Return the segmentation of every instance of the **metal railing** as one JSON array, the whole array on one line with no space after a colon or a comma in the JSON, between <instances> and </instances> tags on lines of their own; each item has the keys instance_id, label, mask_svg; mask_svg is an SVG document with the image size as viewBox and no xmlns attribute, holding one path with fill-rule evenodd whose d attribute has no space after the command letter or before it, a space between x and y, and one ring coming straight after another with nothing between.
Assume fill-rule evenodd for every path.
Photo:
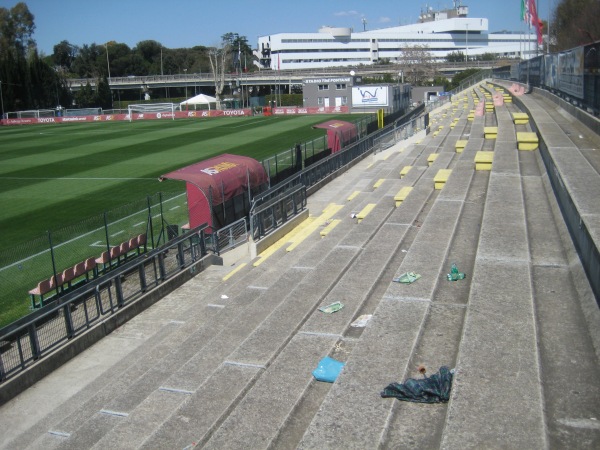
<instances>
[{"instance_id":1,"label":"metal railing","mask_svg":"<svg viewBox=\"0 0 600 450\"><path fill-rule=\"evenodd\" d=\"M207 255L205 236L206 225L202 225L169 242L164 246L144 254L98 278L94 279L77 289L46 306L0 330L0 383L31 366L31 365L68 341L84 333L89 329L141 297L145 293L177 275Z\"/></svg>"},{"instance_id":2,"label":"metal railing","mask_svg":"<svg viewBox=\"0 0 600 450\"><path fill-rule=\"evenodd\" d=\"M247 220L245 217L215 231L212 236L212 250L218 255L223 252L237 247L247 242L248 240L248 229Z\"/></svg>"},{"instance_id":3,"label":"metal railing","mask_svg":"<svg viewBox=\"0 0 600 450\"><path fill-rule=\"evenodd\" d=\"M256 241L267 235L304 210L307 205L307 200L306 187L303 185L297 185L280 192L275 192L274 195L263 196L260 200L260 205L254 204L250 214L251 237Z\"/></svg>"},{"instance_id":4,"label":"metal railing","mask_svg":"<svg viewBox=\"0 0 600 450\"><path fill-rule=\"evenodd\" d=\"M399 142L409 138L418 132L425 129L425 116L420 116L407 123L400 125L397 120L386 132L374 139L374 153L382 151L394 145Z\"/></svg>"}]
</instances>

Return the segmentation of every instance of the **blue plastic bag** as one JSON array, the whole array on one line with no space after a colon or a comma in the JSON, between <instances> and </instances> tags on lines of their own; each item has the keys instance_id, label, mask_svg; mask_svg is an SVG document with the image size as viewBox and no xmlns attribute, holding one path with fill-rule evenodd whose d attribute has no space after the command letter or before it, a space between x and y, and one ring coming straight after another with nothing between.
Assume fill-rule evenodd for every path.
<instances>
[{"instance_id":1,"label":"blue plastic bag","mask_svg":"<svg viewBox=\"0 0 600 450\"><path fill-rule=\"evenodd\" d=\"M329 357L325 357L320 360L316 369L312 373L316 380L332 383L335 382L345 363L341 362Z\"/></svg>"}]
</instances>

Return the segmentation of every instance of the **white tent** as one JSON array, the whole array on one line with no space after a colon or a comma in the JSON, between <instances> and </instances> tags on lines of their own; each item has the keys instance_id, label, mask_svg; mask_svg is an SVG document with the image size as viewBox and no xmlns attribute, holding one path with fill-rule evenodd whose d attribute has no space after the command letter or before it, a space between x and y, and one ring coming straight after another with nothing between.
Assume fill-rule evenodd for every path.
<instances>
[{"instance_id":1,"label":"white tent","mask_svg":"<svg viewBox=\"0 0 600 450\"><path fill-rule=\"evenodd\" d=\"M208 105L210 111L210 103L216 104L217 100L216 98L204 94L200 94L191 98L180 103L181 107L185 106L194 105Z\"/></svg>"}]
</instances>

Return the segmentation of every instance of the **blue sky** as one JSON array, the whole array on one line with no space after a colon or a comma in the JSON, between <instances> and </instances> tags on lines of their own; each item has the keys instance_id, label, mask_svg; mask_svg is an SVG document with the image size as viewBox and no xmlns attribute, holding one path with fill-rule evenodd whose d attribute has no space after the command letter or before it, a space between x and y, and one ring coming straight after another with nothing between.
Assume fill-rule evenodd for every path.
<instances>
[{"instance_id":1,"label":"blue sky","mask_svg":"<svg viewBox=\"0 0 600 450\"><path fill-rule=\"evenodd\" d=\"M51 55L54 45L64 40L76 45L117 41L133 47L142 40L156 40L168 48L191 47L197 45L211 46L217 44L224 33L233 32L247 37L251 48L256 46L258 36L286 32L315 32L323 25L351 27L358 31L363 29L362 18L367 20L367 29L382 28L416 22L421 9L426 3L435 8L451 6L452 0L421 2L409 0L229 0L221 2L210 0L23 0L34 15L36 28L34 37L41 52ZM469 6L469 17L488 17L490 31L509 30L518 32L523 28L520 19L520 0L462 0L463 5ZM539 16L545 20L548 16L550 7L559 0L538 0ZM11 8L19 0L0 0L0 7Z\"/></svg>"}]
</instances>

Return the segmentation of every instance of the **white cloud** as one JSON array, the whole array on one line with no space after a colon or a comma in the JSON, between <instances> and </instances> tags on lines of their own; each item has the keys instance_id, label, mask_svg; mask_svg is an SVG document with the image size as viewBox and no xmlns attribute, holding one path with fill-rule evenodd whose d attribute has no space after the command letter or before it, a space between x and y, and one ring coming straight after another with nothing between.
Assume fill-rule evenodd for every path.
<instances>
[{"instance_id":1,"label":"white cloud","mask_svg":"<svg viewBox=\"0 0 600 450\"><path fill-rule=\"evenodd\" d=\"M342 11L334 13L334 16L340 16L338 17L347 16L356 16L361 14L359 12L354 10L349 10L351 11Z\"/></svg>"},{"instance_id":2,"label":"white cloud","mask_svg":"<svg viewBox=\"0 0 600 450\"><path fill-rule=\"evenodd\" d=\"M389 23L393 20L391 18L387 17L380 17L379 19L379 23Z\"/></svg>"}]
</instances>

